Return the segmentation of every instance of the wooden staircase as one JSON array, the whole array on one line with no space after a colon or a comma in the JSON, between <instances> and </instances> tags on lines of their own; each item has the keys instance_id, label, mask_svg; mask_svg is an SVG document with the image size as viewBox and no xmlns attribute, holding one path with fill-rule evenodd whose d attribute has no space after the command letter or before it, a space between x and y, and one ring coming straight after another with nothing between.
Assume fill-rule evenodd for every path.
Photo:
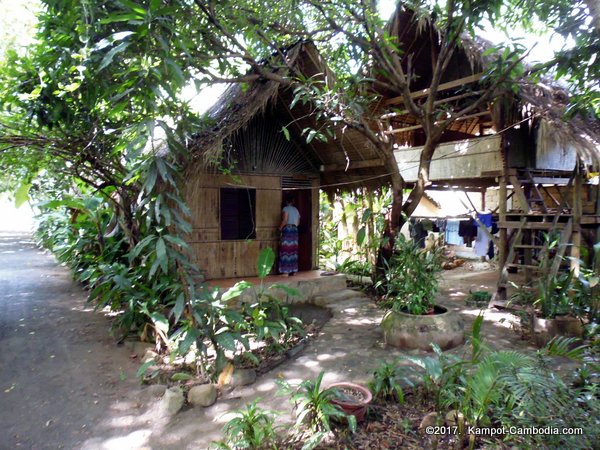
<instances>
[{"instance_id":1,"label":"wooden staircase","mask_svg":"<svg viewBox=\"0 0 600 450\"><path fill-rule=\"evenodd\" d=\"M577 207L573 208L574 195L570 200L568 195L562 195L562 191L573 191L576 178L576 169L572 174L567 184L559 189L554 189L554 193L541 183L535 181L528 169L510 172L506 178L513 187L512 197L517 200L519 208L500 212L499 228L505 230L507 254L501 264L497 290L491 302L496 303L507 300L507 288L511 285L510 274L522 270L525 274L525 284L522 288L534 289L534 281L541 276L555 277L560 270L566 269L564 257L566 250L574 239L574 231L578 231L581 214ZM556 197L559 193L560 200Z\"/></svg>"}]
</instances>

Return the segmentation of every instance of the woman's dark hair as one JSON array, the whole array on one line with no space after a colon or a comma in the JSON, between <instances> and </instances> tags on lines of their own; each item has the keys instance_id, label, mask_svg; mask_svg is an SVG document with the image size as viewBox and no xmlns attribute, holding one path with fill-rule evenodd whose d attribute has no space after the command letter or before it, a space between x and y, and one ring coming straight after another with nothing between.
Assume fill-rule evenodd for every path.
<instances>
[{"instance_id":1,"label":"woman's dark hair","mask_svg":"<svg viewBox=\"0 0 600 450\"><path fill-rule=\"evenodd\" d=\"M285 197L285 202L286 204L290 204L294 203L294 199L293 195L289 194L286 194Z\"/></svg>"}]
</instances>

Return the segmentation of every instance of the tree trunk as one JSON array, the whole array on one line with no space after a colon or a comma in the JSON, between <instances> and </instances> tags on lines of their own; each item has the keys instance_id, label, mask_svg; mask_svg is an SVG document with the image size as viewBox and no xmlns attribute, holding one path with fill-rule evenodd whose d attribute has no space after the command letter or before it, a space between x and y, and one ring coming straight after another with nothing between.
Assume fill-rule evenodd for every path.
<instances>
[{"instance_id":1,"label":"tree trunk","mask_svg":"<svg viewBox=\"0 0 600 450\"><path fill-rule=\"evenodd\" d=\"M429 175L432 158L436 148L439 142L439 138L428 138L420 156L420 161L417 181L414 186L402 208L402 211L406 217L410 217L414 212L423 196L426 188L430 184Z\"/></svg>"},{"instance_id":2,"label":"tree trunk","mask_svg":"<svg viewBox=\"0 0 600 450\"><path fill-rule=\"evenodd\" d=\"M398 170L398 165L393 153L393 149L390 145L386 152L385 166L387 171L391 174L392 202L390 213L386 220L380 247L379 248L376 260L374 277L376 282L383 282L385 279L385 269L389 260L392 255L396 236L399 232L403 224L402 215L404 181Z\"/></svg>"}]
</instances>

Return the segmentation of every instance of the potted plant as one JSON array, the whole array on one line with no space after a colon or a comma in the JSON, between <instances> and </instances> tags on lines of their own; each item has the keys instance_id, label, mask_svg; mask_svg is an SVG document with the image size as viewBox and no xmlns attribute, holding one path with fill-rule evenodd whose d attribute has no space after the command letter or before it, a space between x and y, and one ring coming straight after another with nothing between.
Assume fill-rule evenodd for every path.
<instances>
[{"instance_id":1,"label":"potted plant","mask_svg":"<svg viewBox=\"0 0 600 450\"><path fill-rule=\"evenodd\" d=\"M557 336L581 337L583 333L583 327L576 311L574 300L575 295L574 288L576 279L572 271L568 273L563 273L552 276L546 273L539 280L537 295L534 298L533 305L535 309L532 315L532 332L533 338L537 345L542 346L546 344L552 339Z\"/></svg>"},{"instance_id":2,"label":"potted plant","mask_svg":"<svg viewBox=\"0 0 600 450\"><path fill-rule=\"evenodd\" d=\"M492 297L492 295L487 291L470 291L469 295L465 301L467 306L472 306L482 308L487 306Z\"/></svg>"},{"instance_id":3,"label":"potted plant","mask_svg":"<svg viewBox=\"0 0 600 450\"><path fill-rule=\"evenodd\" d=\"M331 403L340 407L345 414L354 416L357 422L364 420L369 404L372 400L372 393L365 387L354 383L346 382L341 382L330 385L332 386L328 387L334 391L334 395L331 399Z\"/></svg>"},{"instance_id":4,"label":"potted plant","mask_svg":"<svg viewBox=\"0 0 600 450\"><path fill-rule=\"evenodd\" d=\"M376 284L384 290L383 305L389 309L381 323L385 342L390 345L402 348L431 350L431 344L435 343L443 350L462 344L464 340L463 324L461 318L442 305L437 304L436 297L438 290L438 276L442 269L442 249L439 245L427 250L419 248L417 244L400 235L396 241L394 252L387 264L384 281Z\"/></svg>"}]
</instances>

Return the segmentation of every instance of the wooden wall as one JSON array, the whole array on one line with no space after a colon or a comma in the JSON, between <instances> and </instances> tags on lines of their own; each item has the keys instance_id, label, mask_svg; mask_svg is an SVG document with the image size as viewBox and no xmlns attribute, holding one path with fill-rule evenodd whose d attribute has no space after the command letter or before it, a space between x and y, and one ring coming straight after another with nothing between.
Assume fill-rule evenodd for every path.
<instances>
[{"instance_id":1,"label":"wooden wall","mask_svg":"<svg viewBox=\"0 0 600 450\"><path fill-rule=\"evenodd\" d=\"M434 155L430 170L430 177L431 181L442 180L481 178L483 172L494 171L500 171L502 167L500 148L500 135L467 140L452 142L439 145ZM412 182L417 180L419 160L422 147L411 148L394 150L394 154L401 174L406 181Z\"/></svg>"},{"instance_id":2,"label":"wooden wall","mask_svg":"<svg viewBox=\"0 0 600 450\"><path fill-rule=\"evenodd\" d=\"M258 255L263 248L270 247L277 253L280 234L278 228L281 220L282 192L281 175L226 175L199 173L189 177L184 189L184 193L187 204L191 211L192 232L185 238L191 248L194 261L204 273L207 279L256 276L256 266ZM256 240L221 240L220 217L220 188L256 188ZM319 202L318 189L313 189L312 194L312 262L314 267L318 259L318 208ZM318 179L312 183L313 187L318 186Z\"/></svg>"},{"instance_id":3,"label":"wooden wall","mask_svg":"<svg viewBox=\"0 0 600 450\"><path fill-rule=\"evenodd\" d=\"M577 158L577 154L576 150L568 140L557 133L547 121L542 120L538 126L536 138L536 157L535 168L538 169L572 171L575 165Z\"/></svg>"},{"instance_id":4,"label":"wooden wall","mask_svg":"<svg viewBox=\"0 0 600 450\"><path fill-rule=\"evenodd\" d=\"M279 235L278 226L280 221L282 196L281 189L281 178L277 176L258 176L242 175L234 177L227 175L209 174L199 173L188 181L184 188L186 202L192 213L192 232L187 238L195 261L208 279L249 276L255 276L258 254L264 247L270 247L277 251ZM230 240L222 241L220 237L220 188L256 188L256 240Z\"/></svg>"}]
</instances>

